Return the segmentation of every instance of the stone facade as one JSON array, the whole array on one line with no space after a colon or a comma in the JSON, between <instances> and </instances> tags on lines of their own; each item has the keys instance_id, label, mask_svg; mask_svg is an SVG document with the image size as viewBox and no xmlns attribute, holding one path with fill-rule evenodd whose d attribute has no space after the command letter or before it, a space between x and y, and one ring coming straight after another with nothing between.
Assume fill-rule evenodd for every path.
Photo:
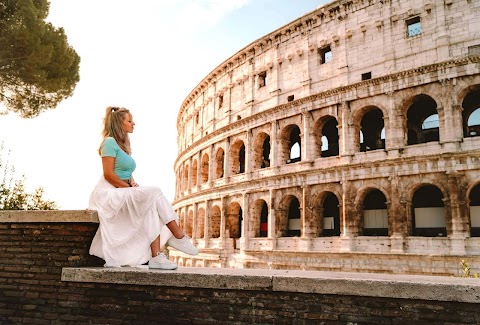
<instances>
[{"instance_id":1,"label":"stone facade","mask_svg":"<svg viewBox=\"0 0 480 325\"><path fill-rule=\"evenodd\" d=\"M179 153L174 166L177 178L174 206L180 217L181 225L200 248L202 254L192 258L171 250L171 256L182 265L226 267L349 270L403 273L458 274L460 260L471 256L475 268L479 268L480 242L480 2L469 0L452 1L378 0L338 0L319 8L242 48L204 78L182 103L177 120Z\"/></svg>"}]
</instances>

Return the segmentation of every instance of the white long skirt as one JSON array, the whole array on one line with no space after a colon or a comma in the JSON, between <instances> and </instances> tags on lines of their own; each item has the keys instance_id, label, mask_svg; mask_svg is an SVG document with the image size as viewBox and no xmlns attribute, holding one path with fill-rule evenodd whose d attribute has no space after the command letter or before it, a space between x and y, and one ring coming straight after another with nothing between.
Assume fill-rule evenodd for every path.
<instances>
[{"instance_id":1,"label":"white long skirt","mask_svg":"<svg viewBox=\"0 0 480 325\"><path fill-rule=\"evenodd\" d=\"M100 222L99 227L93 239L90 249L90 254L97 256L105 260L105 267L136 266L147 262L151 257L150 245L160 234L161 248L172 235L166 224L173 220L178 221L178 217L164 195L160 188L151 186L144 186L125 188L115 188L102 176L91 194L89 201L89 209L97 210Z\"/></svg>"}]
</instances>

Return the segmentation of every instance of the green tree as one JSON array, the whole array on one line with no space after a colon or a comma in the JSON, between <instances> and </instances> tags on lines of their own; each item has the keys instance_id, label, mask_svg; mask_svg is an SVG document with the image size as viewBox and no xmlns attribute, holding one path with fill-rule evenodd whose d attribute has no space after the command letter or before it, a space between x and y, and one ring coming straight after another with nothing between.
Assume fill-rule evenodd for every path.
<instances>
[{"instance_id":1,"label":"green tree","mask_svg":"<svg viewBox=\"0 0 480 325\"><path fill-rule=\"evenodd\" d=\"M6 163L4 163L2 158L3 144L0 144L0 173L3 173L3 177L0 180L0 210L54 210L58 208L56 202L43 199L44 189L41 187L36 188L33 193L27 193L25 189L25 176L23 176L19 179L14 181L15 168L8 163L8 159Z\"/></svg>"},{"instance_id":2,"label":"green tree","mask_svg":"<svg viewBox=\"0 0 480 325\"><path fill-rule=\"evenodd\" d=\"M55 28L52 24L45 21L49 11L49 0L0 0L0 104L4 107L0 110L0 114L6 114L11 111L25 118L35 117L45 110L55 108L64 99L72 95L79 78L79 68L80 58L73 48L69 45L63 28Z\"/></svg>"}]
</instances>

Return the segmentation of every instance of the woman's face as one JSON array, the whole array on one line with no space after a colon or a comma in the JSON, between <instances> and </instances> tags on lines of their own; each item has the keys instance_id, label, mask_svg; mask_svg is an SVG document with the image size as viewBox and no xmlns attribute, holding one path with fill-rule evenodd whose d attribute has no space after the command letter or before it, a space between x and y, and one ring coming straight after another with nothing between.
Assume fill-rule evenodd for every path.
<instances>
[{"instance_id":1,"label":"woman's face","mask_svg":"<svg viewBox=\"0 0 480 325\"><path fill-rule=\"evenodd\" d=\"M122 125L124 131L128 133L133 133L135 123L133 121L132 115L129 113L125 114L124 113L124 117Z\"/></svg>"}]
</instances>

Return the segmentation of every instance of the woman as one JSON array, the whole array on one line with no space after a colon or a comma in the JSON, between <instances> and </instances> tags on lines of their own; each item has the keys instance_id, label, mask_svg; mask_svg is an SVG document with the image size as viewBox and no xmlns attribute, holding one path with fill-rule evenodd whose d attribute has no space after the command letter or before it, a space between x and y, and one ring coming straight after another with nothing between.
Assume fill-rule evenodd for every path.
<instances>
[{"instance_id":1,"label":"woman","mask_svg":"<svg viewBox=\"0 0 480 325\"><path fill-rule=\"evenodd\" d=\"M166 243L178 250L191 255L198 255L198 249L192 245L189 239L178 226L178 217L158 187L140 186L136 183L132 175L136 165L131 155L129 133L133 132L135 124L128 109L115 107L107 107L104 120L103 139L99 149L99 153L102 159L103 175L90 196L89 209L97 210L100 224L91 246L90 253L104 259L106 267L117 267L125 265L135 266L148 262L149 268L166 269L172 270L178 267L176 263L169 261L165 254L161 253L161 247Z\"/></svg>"}]
</instances>

